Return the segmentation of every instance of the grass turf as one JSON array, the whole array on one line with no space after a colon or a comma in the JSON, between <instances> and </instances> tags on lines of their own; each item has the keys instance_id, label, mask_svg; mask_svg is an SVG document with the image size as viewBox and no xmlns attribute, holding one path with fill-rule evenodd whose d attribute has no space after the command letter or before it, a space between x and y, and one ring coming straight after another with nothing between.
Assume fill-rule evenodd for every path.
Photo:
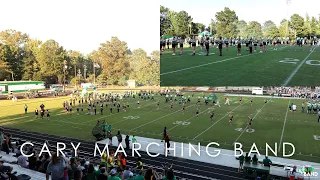
<instances>
[{"instance_id":1,"label":"grass turf","mask_svg":"<svg viewBox=\"0 0 320 180\"><path fill-rule=\"evenodd\" d=\"M84 113L78 116L74 107L72 114L66 114L62 108L62 102L70 97L21 100L15 103L11 101L1 101L0 112L0 125L44 133L62 136L73 137L86 140L95 140L91 134L92 129L98 120L105 120L113 126L113 135L120 129L122 134L127 134L152 138L161 139L164 126L167 127L169 135L173 141L192 143L197 144L199 141L203 145L213 142L218 142L221 148L229 149L233 149L233 143L236 141L243 144L244 150L248 151L252 144L256 143L261 153L264 154L265 142L273 147L275 143L286 142L290 142L294 144L297 152L291 158L316 162L320 162L320 142L314 139L314 135L320 135L320 125L316 121L316 114L308 114L300 112L301 104L304 100L272 99L265 105L264 98L254 98L252 106L250 103L251 98L247 97L243 98L243 103L239 104L239 97L230 97L231 101L231 105L224 105L224 101L221 102L221 107L211 105L213 104L206 105L201 101L199 108L199 117L197 118L195 113L198 105L196 103L197 97L203 94L196 94L191 99L191 103L187 103L185 113L181 111L182 107L178 103L174 104L173 109L170 108L170 103L166 104L164 97L159 96L155 96L155 100L140 100L140 106L136 103L138 99L128 98L122 101L130 103L130 108L125 112L120 111L120 113L114 112L112 115L109 110L105 109L103 115L87 115L87 106L84 106ZM50 112L51 119L36 119L33 112L42 102ZM298 111L294 114L288 110L288 104L290 101L298 106ZM253 119L252 128L254 132L246 131L249 114ZM229 112L234 115L233 126L228 125ZM23 116L24 112L24 103L29 106L28 113ZM209 118L210 114L214 108L215 115L212 122ZM220 99L224 99L223 94L217 94ZM160 100L159 110L157 107L157 100ZM99 113L100 108L96 109ZM278 156L282 156L280 152Z\"/></svg>"},{"instance_id":2,"label":"grass turf","mask_svg":"<svg viewBox=\"0 0 320 180\"><path fill-rule=\"evenodd\" d=\"M259 53L259 46L257 51L250 55L244 46L242 46L242 56L237 56L237 47L229 47L228 51L223 47L223 56L218 56L218 49L210 47L210 52L216 53L208 56L198 55L203 52L197 47L197 56L191 56L192 51L191 48L184 48L184 54L180 57L178 49L176 56L172 56L172 50L166 49L161 58L160 70L161 82L161 86L278 86L282 85L287 86L312 86L320 84L320 80L317 75L320 69L320 49L317 45L311 53L310 46L299 47L295 46L285 46L283 45L278 47L278 50L273 50L271 46L267 46L267 53Z\"/></svg>"}]
</instances>

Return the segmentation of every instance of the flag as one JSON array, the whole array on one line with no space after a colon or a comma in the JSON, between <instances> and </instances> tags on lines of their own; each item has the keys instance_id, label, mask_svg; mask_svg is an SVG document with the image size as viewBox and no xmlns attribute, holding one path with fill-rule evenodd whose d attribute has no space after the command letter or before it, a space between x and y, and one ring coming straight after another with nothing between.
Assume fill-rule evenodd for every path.
<instances>
[{"instance_id":1,"label":"flag","mask_svg":"<svg viewBox=\"0 0 320 180\"><path fill-rule=\"evenodd\" d=\"M100 68L100 65L98 63L94 63L94 67L96 68Z\"/></svg>"}]
</instances>

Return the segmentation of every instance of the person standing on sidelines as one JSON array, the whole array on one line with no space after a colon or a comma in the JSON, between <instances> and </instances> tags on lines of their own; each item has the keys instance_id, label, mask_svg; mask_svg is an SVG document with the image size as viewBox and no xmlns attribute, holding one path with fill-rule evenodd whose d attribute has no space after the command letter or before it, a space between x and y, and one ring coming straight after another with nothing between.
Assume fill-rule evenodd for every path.
<instances>
[{"instance_id":1,"label":"person standing on sidelines","mask_svg":"<svg viewBox=\"0 0 320 180\"><path fill-rule=\"evenodd\" d=\"M38 109L36 107L35 113L35 117L38 118L38 113L39 115Z\"/></svg>"},{"instance_id":2,"label":"person standing on sidelines","mask_svg":"<svg viewBox=\"0 0 320 180\"><path fill-rule=\"evenodd\" d=\"M26 103L24 107L25 113L26 115L27 113L28 107Z\"/></svg>"},{"instance_id":3,"label":"person standing on sidelines","mask_svg":"<svg viewBox=\"0 0 320 180\"><path fill-rule=\"evenodd\" d=\"M226 100L225 105L227 104L230 105L229 98L230 97L226 97L225 100L225 102Z\"/></svg>"},{"instance_id":4,"label":"person standing on sidelines","mask_svg":"<svg viewBox=\"0 0 320 180\"><path fill-rule=\"evenodd\" d=\"M236 55L241 55L241 43L240 36L238 40L237 39L237 44L238 54Z\"/></svg>"},{"instance_id":5,"label":"person standing on sidelines","mask_svg":"<svg viewBox=\"0 0 320 180\"><path fill-rule=\"evenodd\" d=\"M191 40L192 50L193 51L192 56L195 56L196 52L196 40L194 36L193 36Z\"/></svg>"},{"instance_id":6,"label":"person standing on sidelines","mask_svg":"<svg viewBox=\"0 0 320 180\"><path fill-rule=\"evenodd\" d=\"M170 139L168 135L168 133L165 138L165 149L164 150L171 148L170 147ZM167 150L168 154L170 154L169 150ZM164 152L165 154L165 151Z\"/></svg>"},{"instance_id":7,"label":"person standing on sidelines","mask_svg":"<svg viewBox=\"0 0 320 180\"><path fill-rule=\"evenodd\" d=\"M221 35L218 41L219 52L219 56L222 56L222 51L223 41Z\"/></svg>"},{"instance_id":8,"label":"person standing on sidelines","mask_svg":"<svg viewBox=\"0 0 320 180\"><path fill-rule=\"evenodd\" d=\"M165 126L163 132L163 137L161 141L162 143L164 139L165 139L167 135L167 128Z\"/></svg>"},{"instance_id":9,"label":"person standing on sidelines","mask_svg":"<svg viewBox=\"0 0 320 180\"><path fill-rule=\"evenodd\" d=\"M137 143L137 141L134 135L133 136L131 140L132 142L132 148L136 147L134 145L134 143Z\"/></svg>"}]
</instances>

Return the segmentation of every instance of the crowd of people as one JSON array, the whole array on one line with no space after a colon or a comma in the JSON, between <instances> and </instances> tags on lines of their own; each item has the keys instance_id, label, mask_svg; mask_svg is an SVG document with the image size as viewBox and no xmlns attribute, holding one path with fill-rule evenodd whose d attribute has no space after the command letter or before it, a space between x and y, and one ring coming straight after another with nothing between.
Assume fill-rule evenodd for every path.
<instances>
[{"instance_id":1,"label":"crowd of people","mask_svg":"<svg viewBox=\"0 0 320 180\"><path fill-rule=\"evenodd\" d=\"M299 98L312 99L317 99L318 97L319 92L314 91L310 88L312 87L270 87L272 88L268 89L269 93L273 94L277 96L281 97L285 95L287 96Z\"/></svg>"},{"instance_id":2,"label":"crowd of people","mask_svg":"<svg viewBox=\"0 0 320 180\"><path fill-rule=\"evenodd\" d=\"M182 55L183 53L184 44L189 44L189 47L192 48L192 56L196 56L196 51L197 43L201 50L206 50L206 56L208 56L210 47L215 48L215 47L219 49L219 56L222 56L222 50L224 46L228 52L228 48L232 46L237 47L238 51L237 55L241 55L242 50L242 46L245 45L247 51L251 52L249 53L257 52L259 46L260 47L259 52L263 53L267 51L266 47L270 44L273 48L273 50L277 50L278 45L284 44L288 45L293 44L297 45L301 47L304 45L308 45L312 46L316 45L320 42L317 37L311 37L309 40L305 37L299 37L295 40L290 41L288 37L287 38L273 37L275 38L267 37L269 38L255 37L251 37L241 38L243 37L228 38L218 37L216 40L214 37L210 37L210 35L199 36L199 37L194 36L187 38L183 35L179 36L174 35L171 39L163 37L160 38L160 54L171 46L172 50L172 55L176 55L176 51L179 51L179 55Z\"/></svg>"},{"instance_id":3,"label":"crowd of people","mask_svg":"<svg viewBox=\"0 0 320 180\"><path fill-rule=\"evenodd\" d=\"M11 141L11 135L9 134L5 136L2 130L0 137L3 140L2 149L8 153L13 153L17 160L16 162L12 162L23 168L27 168L36 171L38 171L45 174L47 180L51 179L54 180L161 180L176 180L172 167L167 167L163 168L163 172L157 172L151 168L149 168L142 163L141 157L138 157L135 165L128 165L126 158L123 153L116 154L112 149L109 154L104 152L99 162L95 161L93 162L85 157L80 157L79 152L71 151L64 151L63 155L55 153L50 157L48 153L44 153L39 157L39 150L27 145L22 148L23 154L21 151L21 146L22 142L16 142L14 145ZM11 180L17 180L15 174L18 172L12 172L14 169L10 166L3 166L4 161L0 161L0 169L0 173L6 173L11 175ZM24 155L30 155L30 158Z\"/></svg>"}]
</instances>

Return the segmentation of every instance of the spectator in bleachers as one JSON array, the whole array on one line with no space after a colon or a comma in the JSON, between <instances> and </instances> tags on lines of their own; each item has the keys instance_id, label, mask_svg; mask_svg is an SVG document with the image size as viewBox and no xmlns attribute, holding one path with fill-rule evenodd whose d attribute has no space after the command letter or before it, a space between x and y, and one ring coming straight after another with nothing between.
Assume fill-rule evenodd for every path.
<instances>
[{"instance_id":1,"label":"spectator in bleachers","mask_svg":"<svg viewBox=\"0 0 320 180\"><path fill-rule=\"evenodd\" d=\"M9 166L4 166L4 162L2 161L0 161L0 173L4 173L7 172L11 173L13 169L13 167Z\"/></svg>"},{"instance_id":2,"label":"spectator in bleachers","mask_svg":"<svg viewBox=\"0 0 320 180\"><path fill-rule=\"evenodd\" d=\"M242 171L244 160L244 156L242 155L240 156L239 157L239 167L238 172Z\"/></svg>"},{"instance_id":3,"label":"spectator in bleachers","mask_svg":"<svg viewBox=\"0 0 320 180\"><path fill-rule=\"evenodd\" d=\"M74 172L74 178L72 179L77 180L82 180L82 176L83 176L82 172L78 169Z\"/></svg>"},{"instance_id":4,"label":"spectator in bleachers","mask_svg":"<svg viewBox=\"0 0 320 180\"><path fill-rule=\"evenodd\" d=\"M271 167L269 166L273 163L272 162L268 157L267 155L263 161L263 165L267 167Z\"/></svg>"},{"instance_id":5,"label":"spectator in bleachers","mask_svg":"<svg viewBox=\"0 0 320 180\"><path fill-rule=\"evenodd\" d=\"M79 168L82 172L87 173L83 171L85 171L85 165L86 161L83 159L84 160L80 160L80 164Z\"/></svg>"},{"instance_id":6,"label":"spectator in bleachers","mask_svg":"<svg viewBox=\"0 0 320 180\"><path fill-rule=\"evenodd\" d=\"M22 155L20 155L17 160L17 164L21 166L21 167L28 168L29 164L28 160L27 162L28 158L26 156Z\"/></svg>"},{"instance_id":7,"label":"spectator in bleachers","mask_svg":"<svg viewBox=\"0 0 320 180\"><path fill-rule=\"evenodd\" d=\"M168 169L170 170L167 170L166 174L163 178L163 180L176 180L176 177L175 177L172 169Z\"/></svg>"},{"instance_id":8,"label":"spectator in bleachers","mask_svg":"<svg viewBox=\"0 0 320 180\"><path fill-rule=\"evenodd\" d=\"M121 180L117 175L117 170L116 169L112 169L110 172L110 175L108 176L108 180Z\"/></svg>"},{"instance_id":9,"label":"spectator in bleachers","mask_svg":"<svg viewBox=\"0 0 320 180\"><path fill-rule=\"evenodd\" d=\"M42 158L41 164L39 168L39 171L43 173L45 173L49 163L50 163L50 158L49 154L45 154L43 160Z\"/></svg>"},{"instance_id":10,"label":"spectator in bleachers","mask_svg":"<svg viewBox=\"0 0 320 180\"><path fill-rule=\"evenodd\" d=\"M5 139L3 144L3 148L6 153L9 154L10 152L10 147L12 150L13 153L14 151L14 150L12 146L11 140L11 136L12 135L8 134Z\"/></svg>"},{"instance_id":11,"label":"spectator in bleachers","mask_svg":"<svg viewBox=\"0 0 320 180\"><path fill-rule=\"evenodd\" d=\"M255 154L252 159L252 164L257 165L258 163L258 159L256 155L257 154Z\"/></svg>"},{"instance_id":12,"label":"spectator in bleachers","mask_svg":"<svg viewBox=\"0 0 320 180\"><path fill-rule=\"evenodd\" d=\"M94 166L93 164L89 164L87 176L86 174L86 180L96 180L96 178Z\"/></svg>"},{"instance_id":13,"label":"spectator in bleachers","mask_svg":"<svg viewBox=\"0 0 320 180\"><path fill-rule=\"evenodd\" d=\"M156 175L153 169L149 168L146 172L144 178L144 180L156 180Z\"/></svg>"},{"instance_id":14,"label":"spectator in bleachers","mask_svg":"<svg viewBox=\"0 0 320 180\"><path fill-rule=\"evenodd\" d=\"M100 174L98 176L97 180L107 180L108 179L108 175L106 171L106 168L104 167L103 166L100 170Z\"/></svg>"},{"instance_id":15,"label":"spectator in bleachers","mask_svg":"<svg viewBox=\"0 0 320 180\"><path fill-rule=\"evenodd\" d=\"M2 151L2 144L4 140L4 135L2 129L0 132L0 151Z\"/></svg>"},{"instance_id":16,"label":"spectator in bleachers","mask_svg":"<svg viewBox=\"0 0 320 180\"><path fill-rule=\"evenodd\" d=\"M134 176L132 172L129 174L129 176L128 180L134 180Z\"/></svg>"},{"instance_id":17,"label":"spectator in bleachers","mask_svg":"<svg viewBox=\"0 0 320 180\"><path fill-rule=\"evenodd\" d=\"M251 163L251 158L247 152L245 158L245 163Z\"/></svg>"},{"instance_id":18,"label":"spectator in bleachers","mask_svg":"<svg viewBox=\"0 0 320 180\"><path fill-rule=\"evenodd\" d=\"M127 166L126 168L125 166L125 169L123 173L124 179L124 180L128 180L129 178L130 173L132 173Z\"/></svg>"},{"instance_id":19,"label":"spectator in bleachers","mask_svg":"<svg viewBox=\"0 0 320 180\"><path fill-rule=\"evenodd\" d=\"M143 164L141 158L142 157L138 157L138 159L136 163L136 169L140 171L141 170L143 170Z\"/></svg>"},{"instance_id":20,"label":"spectator in bleachers","mask_svg":"<svg viewBox=\"0 0 320 180\"><path fill-rule=\"evenodd\" d=\"M70 166L73 172L74 171L75 172L78 168L79 166L77 162L77 159L75 158L71 158L70 161Z\"/></svg>"},{"instance_id":21,"label":"spectator in bleachers","mask_svg":"<svg viewBox=\"0 0 320 180\"><path fill-rule=\"evenodd\" d=\"M107 158L107 167L108 169L112 169L114 166L114 152L112 151L110 151L110 153L108 157Z\"/></svg>"},{"instance_id":22,"label":"spectator in bleachers","mask_svg":"<svg viewBox=\"0 0 320 180\"><path fill-rule=\"evenodd\" d=\"M144 180L144 176L143 175L142 176L143 172L141 169L135 177L134 180Z\"/></svg>"},{"instance_id":23,"label":"spectator in bleachers","mask_svg":"<svg viewBox=\"0 0 320 180\"><path fill-rule=\"evenodd\" d=\"M35 151L31 152L34 154L28 158L29 165L29 169L35 170L38 169L38 159Z\"/></svg>"},{"instance_id":24,"label":"spectator in bleachers","mask_svg":"<svg viewBox=\"0 0 320 180\"><path fill-rule=\"evenodd\" d=\"M52 156L50 163L48 165L46 172L46 180L49 180L50 174L52 180L62 180L64 179L64 175L65 171L67 168L67 166L64 158L58 157L56 153Z\"/></svg>"}]
</instances>

